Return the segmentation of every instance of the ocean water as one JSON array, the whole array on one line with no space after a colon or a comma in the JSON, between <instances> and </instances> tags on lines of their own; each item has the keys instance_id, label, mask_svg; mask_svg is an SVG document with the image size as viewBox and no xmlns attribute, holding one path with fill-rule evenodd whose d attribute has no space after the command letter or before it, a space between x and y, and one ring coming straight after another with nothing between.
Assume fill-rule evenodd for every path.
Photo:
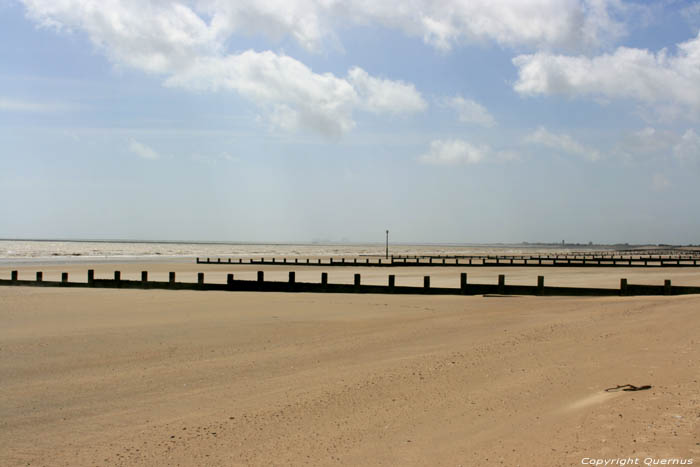
<instances>
[{"instance_id":1,"label":"ocean water","mask_svg":"<svg viewBox=\"0 0 700 467\"><path fill-rule=\"evenodd\" d=\"M385 244L255 244L233 243L182 243L160 242L47 241L25 240L0 240L0 262L33 261L31 260L74 262L102 260L139 261L179 260L188 261L195 257L233 257L237 258L266 257L292 258L297 257L336 257L385 256ZM552 251L552 249L530 248L518 246L464 245L423 245L389 244L389 253L396 255L461 255L533 253L537 251Z\"/></svg>"}]
</instances>

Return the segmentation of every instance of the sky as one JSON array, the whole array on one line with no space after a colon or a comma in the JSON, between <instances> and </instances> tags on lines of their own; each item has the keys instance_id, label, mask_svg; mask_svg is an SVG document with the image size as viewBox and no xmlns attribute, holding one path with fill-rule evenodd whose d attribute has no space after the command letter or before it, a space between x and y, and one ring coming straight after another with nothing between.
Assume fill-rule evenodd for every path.
<instances>
[{"instance_id":1,"label":"sky","mask_svg":"<svg viewBox=\"0 0 700 467\"><path fill-rule=\"evenodd\" d=\"M0 0L0 198L0 238L121 239L269 242L382 242L388 228L391 241L440 243L559 242L700 244L700 1L546 0L305 0Z\"/></svg>"}]
</instances>

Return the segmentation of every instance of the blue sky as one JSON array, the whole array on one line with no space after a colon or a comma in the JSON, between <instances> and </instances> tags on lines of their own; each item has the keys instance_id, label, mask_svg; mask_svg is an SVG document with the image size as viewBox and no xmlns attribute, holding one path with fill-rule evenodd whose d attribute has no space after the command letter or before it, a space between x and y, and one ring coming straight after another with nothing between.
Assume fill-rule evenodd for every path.
<instances>
[{"instance_id":1,"label":"blue sky","mask_svg":"<svg viewBox=\"0 0 700 467\"><path fill-rule=\"evenodd\" d=\"M247 241L382 241L385 228L400 242L560 242L700 243L700 1L625 2L620 0L412 1L395 2L333 1L0 0L0 197L0 237Z\"/></svg>"}]
</instances>

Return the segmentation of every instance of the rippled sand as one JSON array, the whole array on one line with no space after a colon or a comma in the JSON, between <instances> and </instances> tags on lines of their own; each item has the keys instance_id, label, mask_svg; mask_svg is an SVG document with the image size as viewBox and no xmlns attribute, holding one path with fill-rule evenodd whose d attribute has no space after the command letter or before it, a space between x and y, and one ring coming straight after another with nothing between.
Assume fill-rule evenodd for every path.
<instances>
[{"instance_id":1,"label":"rippled sand","mask_svg":"<svg viewBox=\"0 0 700 467\"><path fill-rule=\"evenodd\" d=\"M579 465L582 457L700 457L699 426L700 296L583 298L525 297L452 297L202 292L1 287L0 302L0 465L112 466L195 465L501 465L546 466ZM604 389L625 384L652 385L649 391L606 393Z\"/></svg>"}]
</instances>

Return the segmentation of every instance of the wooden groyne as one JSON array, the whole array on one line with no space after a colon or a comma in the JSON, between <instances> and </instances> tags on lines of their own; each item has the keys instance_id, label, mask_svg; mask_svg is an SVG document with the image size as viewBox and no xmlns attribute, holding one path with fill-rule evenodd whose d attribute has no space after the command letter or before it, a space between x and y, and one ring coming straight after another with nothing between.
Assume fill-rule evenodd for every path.
<instances>
[{"instance_id":1,"label":"wooden groyne","mask_svg":"<svg viewBox=\"0 0 700 467\"><path fill-rule=\"evenodd\" d=\"M121 278L121 271L115 271L112 278L96 278L93 270L87 270L87 282L70 282L68 273L62 273L60 281L47 281L43 279L43 272L37 271L33 280L20 279L17 271L11 271L11 279L0 279L0 286L131 289L143 289L219 291L338 293L410 294L429 295L484 295L488 294L554 296L611 296L700 294L700 287L672 286L670 280L666 280L663 285L651 285L629 284L625 278L621 279L619 288L553 287L544 285L544 276L538 276L536 285L515 285L507 284L505 275L498 275L498 284L474 284L467 281L467 273L461 273L459 277L459 287L431 287L430 276L424 276L423 287L396 285L396 276L388 275L387 285L372 285L362 284L361 274L355 274L353 284L336 284L328 282L328 272L321 272L320 282L297 282L295 271L289 271L288 281L267 281L264 277L264 271L258 271L256 280L237 280L232 273L228 273L226 283L206 283L204 273L198 273L197 282L176 282L176 272L170 272L168 281L149 281L147 271L142 271L140 280L128 280Z\"/></svg>"},{"instance_id":2,"label":"wooden groyne","mask_svg":"<svg viewBox=\"0 0 700 467\"><path fill-rule=\"evenodd\" d=\"M566 255L547 256L483 256L461 257L439 257L427 256L376 258L317 258L313 259L305 258L224 258L196 258L196 264L224 264L280 265L335 266L348 267L357 266L368 267L437 267L441 266L456 267L506 267L510 266L527 267L698 267L700 258L691 257L687 258L651 256L625 257L618 256L606 257L574 257Z\"/></svg>"}]
</instances>

